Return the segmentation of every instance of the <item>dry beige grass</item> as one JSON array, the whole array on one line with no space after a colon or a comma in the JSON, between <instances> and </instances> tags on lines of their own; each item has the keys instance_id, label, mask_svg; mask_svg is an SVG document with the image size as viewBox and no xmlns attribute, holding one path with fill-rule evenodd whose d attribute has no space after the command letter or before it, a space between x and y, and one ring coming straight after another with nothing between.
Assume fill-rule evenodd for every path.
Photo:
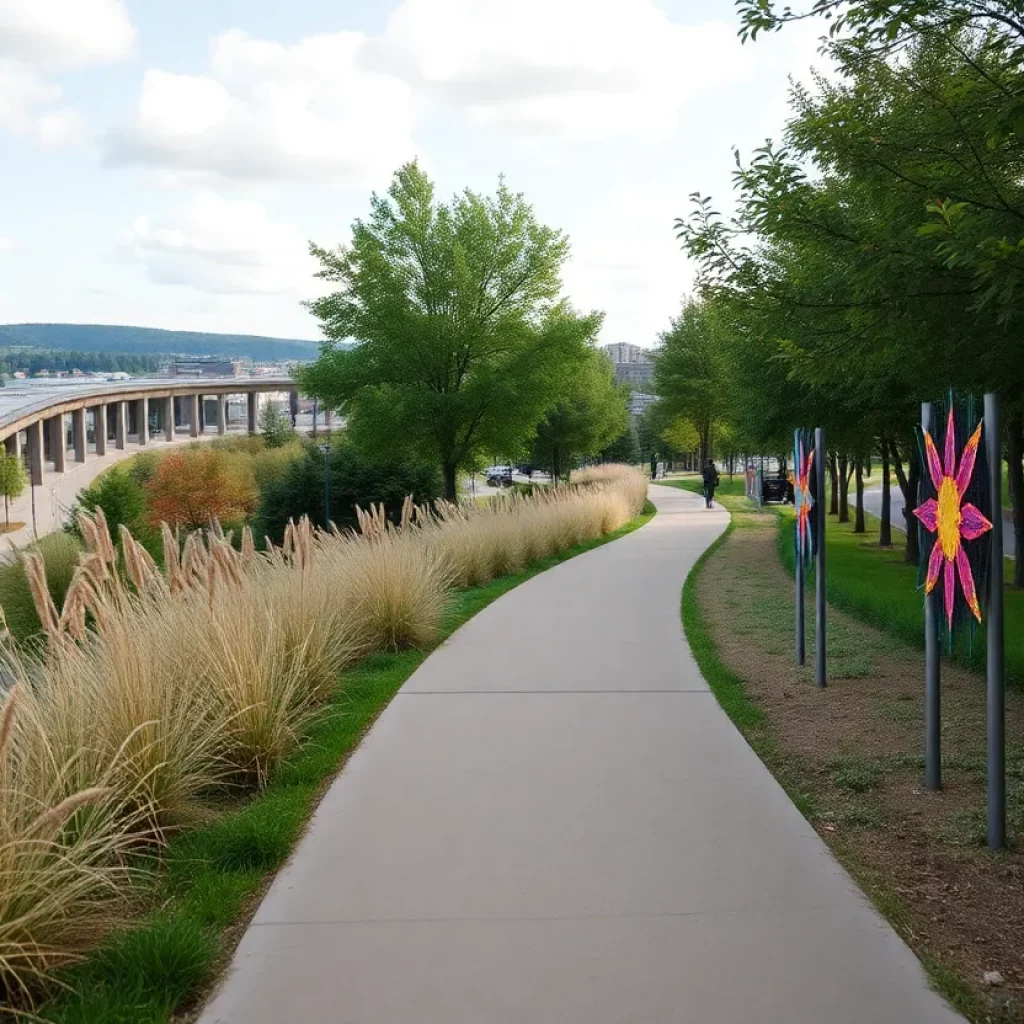
<instances>
[{"instance_id":1,"label":"dry beige grass","mask_svg":"<svg viewBox=\"0 0 1024 1024\"><path fill-rule=\"evenodd\" d=\"M19 682L8 692L0 721L0 978L9 997L30 1005L36 979L73 961L123 915L131 872L126 866L126 855L145 833L145 810L137 801L125 803L111 784L118 770L112 762L91 788L79 788L79 763L49 746L46 720L29 687Z\"/></svg>"},{"instance_id":2,"label":"dry beige grass","mask_svg":"<svg viewBox=\"0 0 1024 1024\"><path fill-rule=\"evenodd\" d=\"M33 977L76 955L109 921L126 878L120 855L127 842L152 839L188 820L205 791L226 781L260 784L295 747L346 669L370 651L432 646L438 640L451 587L479 584L622 526L643 507L647 479L625 466L582 473L576 486L537 491L533 497L504 497L483 508L442 505L433 510L404 505L399 525L390 524L379 507L360 514L359 532L317 532L305 521L289 526L283 546L258 553L247 530L237 551L217 527L181 539L164 528L164 572L125 529L115 546L102 515L79 519L86 549L61 609L50 601L42 561L26 559L26 569L48 642L37 654L4 650L3 678L18 682L0 730L0 980L10 990L31 987Z\"/></svg>"}]
</instances>

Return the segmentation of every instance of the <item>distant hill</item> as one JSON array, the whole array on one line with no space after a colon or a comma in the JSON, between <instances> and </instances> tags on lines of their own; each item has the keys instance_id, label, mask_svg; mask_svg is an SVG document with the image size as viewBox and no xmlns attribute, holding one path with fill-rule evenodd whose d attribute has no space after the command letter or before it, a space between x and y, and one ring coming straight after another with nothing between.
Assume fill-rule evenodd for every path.
<instances>
[{"instance_id":1,"label":"distant hill","mask_svg":"<svg viewBox=\"0 0 1024 1024\"><path fill-rule=\"evenodd\" d=\"M290 360L307 361L315 359L319 353L319 342L308 340L284 339L257 336L177 331L126 326L59 324L22 324L0 325L0 347L24 347L36 349L57 349L88 352L127 353L142 355L215 356L225 358L249 358L257 362Z\"/></svg>"}]
</instances>

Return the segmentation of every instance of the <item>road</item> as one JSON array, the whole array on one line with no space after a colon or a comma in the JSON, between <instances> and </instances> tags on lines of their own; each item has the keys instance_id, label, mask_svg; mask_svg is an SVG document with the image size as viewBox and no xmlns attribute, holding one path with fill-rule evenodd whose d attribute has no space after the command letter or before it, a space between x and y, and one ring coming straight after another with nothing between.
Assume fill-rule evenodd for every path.
<instances>
[{"instance_id":1,"label":"road","mask_svg":"<svg viewBox=\"0 0 1024 1024\"><path fill-rule=\"evenodd\" d=\"M891 491L891 520L893 528L905 533L904 502L901 490L898 486L892 486ZM1003 543L1005 557L1015 558L1015 537L1013 531L1013 523L1011 513L1007 510L1003 510ZM864 504L865 510L876 516L881 516L882 494L881 489L865 489L864 496Z\"/></svg>"}]
</instances>

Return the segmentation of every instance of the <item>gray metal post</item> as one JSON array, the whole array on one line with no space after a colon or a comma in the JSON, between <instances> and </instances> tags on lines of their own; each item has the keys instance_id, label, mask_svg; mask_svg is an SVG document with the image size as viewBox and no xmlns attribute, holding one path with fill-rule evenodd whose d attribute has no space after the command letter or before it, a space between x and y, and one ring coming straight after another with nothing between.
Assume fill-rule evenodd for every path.
<instances>
[{"instance_id":1,"label":"gray metal post","mask_svg":"<svg viewBox=\"0 0 1024 1024\"><path fill-rule=\"evenodd\" d=\"M939 638L939 612L937 591L924 597L925 607L925 776L924 786L928 790L939 790L942 785L941 756L941 656ZM934 413L932 403L926 402L921 405L921 428L934 436ZM908 516L907 529L917 529L916 523L910 521ZM929 472L926 465L922 472Z\"/></svg>"},{"instance_id":2,"label":"gray metal post","mask_svg":"<svg viewBox=\"0 0 1024 1024\"><path fill-rule=\"evenodd\" d=\"M816 479L815 510L817 517L817 528L815 626L815 685L820 688L826 685L826 583L825 482L825 469L826 461L824 428L818 427L815 430L815 457Z\"/></svg>"},{"instance_id":3,"label":"gray metal post","mask_svg":"<svg viewBox=\"0 0 1024 1024\"><path fill-rule=\"evenodd\" d=\"M984 395L984 432L989 474L988 482L992 513L991 546L987 632L987 660L986 683L987 707L987 831L988 846L993 849L1005 846L1006 836L1004 621L1003 614L1003 538L1001 480L1001 434L998 396L992 393Z\"/></svg>"},{"instance_id":4,"label":"gray metal post","mask_svg":"<svg viewBox=\"0 0 1024 1024\"><path fill-rule=\"evenodd\" d=\"M804 666L806 661L805 624L804 567L802 554L798 548L796 564L796 587L795 604L796 630L796 661L799 666Z\"/></svg>"},{"instance_id":5,"label":"gray metal post","mask_svg":"<svg viewBox=\"0 0 1024 1024\"><path fill-rule=\"evenodd\" d=\"M258 425L258 392L252 391L247 394L247 429L249 434L253 435L257 433Z\"/></svg>"},{"instance_id":6,"label":"gray metal post","mask_svg":"<svg viewBox=\"0 0 1024 1024\"><path fill-rule=\"evenodd\" d=\"M804 666L806 661L805 620L805 596L804 563L802 546L799 542L799 526L795 525L796 568L795 575L795 627L796 661L798 666ZM800 431L795 432L794 459L796 486L799 487L800 474L802 470L800 444Z\"/></svg>"}]
</instances>

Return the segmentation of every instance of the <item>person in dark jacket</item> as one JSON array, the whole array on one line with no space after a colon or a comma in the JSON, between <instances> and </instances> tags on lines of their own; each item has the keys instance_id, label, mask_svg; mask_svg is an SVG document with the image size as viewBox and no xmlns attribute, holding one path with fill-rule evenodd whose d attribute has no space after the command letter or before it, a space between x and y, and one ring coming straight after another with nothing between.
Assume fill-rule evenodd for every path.
<instances>
[{"instance_id":1,"label":"person in dark jacket","mask_svg":"<svg viewBox=\"0 0 1024 1024\"><path fill-rule=\"evenodd\" d=\"M712 459L708 458L703 471L703 489L707 508L712 508L714 501L714 492L720 481L719 475Z\"/></svg>"}]
</instances>

